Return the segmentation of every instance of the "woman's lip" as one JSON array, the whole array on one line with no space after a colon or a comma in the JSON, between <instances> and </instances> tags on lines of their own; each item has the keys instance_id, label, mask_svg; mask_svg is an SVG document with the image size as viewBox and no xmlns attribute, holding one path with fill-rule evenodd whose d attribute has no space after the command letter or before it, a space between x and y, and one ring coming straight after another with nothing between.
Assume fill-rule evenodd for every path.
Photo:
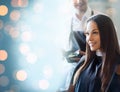
<instances>
[{"instance_id":1,"label":"woman's lip","mask_svg":"<svg viewBox=\"0 0 120 92\"><path fill-rule=\"evenodd\" d=\"M96 44L94 43L89 43L89 46L94 46Z\"/></svg>"}]
</instances>

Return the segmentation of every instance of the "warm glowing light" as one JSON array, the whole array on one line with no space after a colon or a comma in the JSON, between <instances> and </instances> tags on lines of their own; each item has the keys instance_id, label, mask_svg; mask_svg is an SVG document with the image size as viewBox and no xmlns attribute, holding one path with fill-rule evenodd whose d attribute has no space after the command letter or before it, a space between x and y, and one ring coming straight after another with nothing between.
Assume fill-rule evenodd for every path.
<instances>
[{"instance_id":1,"label":"warm glowing light","mask_svg":"<svg viewBox=\"0 0 120 92\"><path fill-rule=\"evenodd\" d=\"M3 50L0 50L0 61L5 61L6 60L8 56L7 51Z\"/></svg>"},{"instance_id":2,"label":"warm glowing light","mask_svg":"<svg viewBox=\"0 0 120 92\"><path fill-rule=\"evenodd\" d=\"M15 10L11 12L10 17L12 21L18 21L19 20L21 16L19 11L17 10Z\"/></svg>"},{"instance_id":3,"label":"warm glowing light","mask_svg":"<svg viewBox=\"0 0 120 92\"><path fill-rule=\"evenodd\" d=\"M20 44L20 45L19 49L22 54L27 55L30 51L30 47L26 44Z\"/></svg>"},{"instance_id":4,"label":"warm glowing light","mask_svg":"<svg viewBox=\"0 0 120 92\"><path fill-rule=\"evenodd\" d=\"M11 28L9 31L10 36L13 38L17 38L19 36L20 32L15 28Z\"/></svg>"},{"instance_id":5,"label":"warm glowing light","mask_svg":"<svg viewBox=\"0 0 120 92\"><path fill-rule=\"evenodd\" d=\"M0 16L5 16L8 12L8 7L4 5L0 5Z\"/></svg>"},{"instance_id":6,"label":"warm glowing light","mask_svg":"<svg viewBox=\"0 0 120 92\"><path fill-rule=\"evenodd\" d=\"M27 75L26 71L22 70L18 71L16 74L16 78L21 81L22 81L26 80L27 76Z\"/></svg>"},{"instance_id":7,"label":"warm glowing light","mask_svg":"<svg viewBox=\"0 0 120 92\"><path fill-rule=\"evenodd\" d=\"M12 6L15 7L27 7L28 3L28 0L12 0L11 3Z\"/></svg>"},{"instance_id":8,"label":"warm glowing light","mask_svg":"<svg viewBox=\"0 0 120 92\"><path fill-rule=\"evenodd\" d=\"M0 74L4 73L5 72L5 68L3 64L0 64Z\"/></svg>"},{"instance_id":9,"label":"warm glowing light","mask_svg":"<svg viewBox=\"0 0 120 92\"><path fill-rule=\"evenodd\" d=\"M1 76L0 79L0 85L5 87L6 86L9 84L9 80L7 76Z\"/></svg>"},{"instance_id":10,"label":"warm glowing light","mask_svg":"<svg viewBox=\"0 0 120 92\"><path fill-rule=\"evenodd\" d=\"M43 79L44 80L40 80L39 83L39 88L45 90L46 88L47 90L49 86L49 82L47 80Z\"/></svg>"},{"instance_id":11,"label":"warm glowing light","mask_svg":"<svg viewBox=\"0 0 120 92\"><path fill-rule=\"evenodd\" d=\"M28 4L28 0L18 0L18 5L21 7L26 7Z\"/></svg>"},{"instance_id":12,"label":"warm glowing light","mask_svg":"<svg viewBox=\"0 0 120 92\"><path fill-rule=\"evenodd\" d=\"M23 41L31 41L32 39L32 32L26 31L22 33L21 37Z\"/></svg>"}]
</instances>

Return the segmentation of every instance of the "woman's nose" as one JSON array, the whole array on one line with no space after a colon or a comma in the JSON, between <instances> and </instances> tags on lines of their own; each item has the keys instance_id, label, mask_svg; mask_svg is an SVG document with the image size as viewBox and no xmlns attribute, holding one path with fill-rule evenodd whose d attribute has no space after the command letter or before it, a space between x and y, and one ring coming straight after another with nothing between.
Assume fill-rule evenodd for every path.
<instances>
[{"instance_id":1,"label":"woman's nose","mask_svg":"<svg viewBox=\"0 0 120 92\"><path fill-rule=\"evenodd\" d=\"M90 33L86 38L87 41L92 41L93 39L92 35Z\"/></svg>"}]
</instances>

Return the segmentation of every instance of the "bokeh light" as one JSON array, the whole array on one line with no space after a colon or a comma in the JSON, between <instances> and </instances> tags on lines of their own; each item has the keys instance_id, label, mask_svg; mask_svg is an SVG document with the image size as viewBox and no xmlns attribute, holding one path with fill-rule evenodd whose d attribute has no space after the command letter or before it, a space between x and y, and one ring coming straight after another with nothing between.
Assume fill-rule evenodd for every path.
<instances>
[{"instance_id":1,"label":"bokeh light","mask_svg":"<svg viewBox=\"0 0 120 92\"><path fill-rule=\"evenodd\" d=\"M16 76L17 80L21 81L25 81L27 77L27 73L23 70L19 70L18 72L17 70Z\"/></svg>"},{"instance_id":2,"label":"bokeh light","mask_svg":"<svg viewBox=\"0 0 120 92\"><path fill-rule=\"evenodd\" d=\"M54 0L50 2L47 0L0 0L0 92L54 92L58 91L59 92L60 89L64 90L65 88L65 84L67 76L68 73L71 68L71 64L70 64L66 61L62 55L62 50L67 48L66 45L68 43L68 39L69 33L71 29L70 28L71 17L72 17L74 11L71 0ZM120 19L119 17L120 15L120 5L119 7L120 0L88 0L89 4L92 9L98 10L111 16L115 24L117 29L120 29L119 23ZM120 31L118 30L118 34L117 34L120 40ZM97 5L101 6L103 7L97 7L99 6Z\"/></svg>"},{"instance_id":3,"label":"bokeh light","mask_svg":"<svg viewBox=\"0 0 120 92\"><path fill-rule=\"evenodd\" d=\"M0 61L5 61L8 57L7 51L3 50L0 50Z\"/></svg>"},{"instance_id":4,"label":"bokeh light","mask_svg":"<svg viewBox=\"0 0 120 92\"><path fill-rule=\"evenodd\" d=\"M17 10L13 10L15 11L12 11L10 15L10 19L13 21L18 21L19 20L21 15L19 11Z\"/></svg>"},{"instance_id":5,"label":"bokeh light","mask_svg":"<svg viewBox=\"0 0 120 92\"><path fill-rule=\"evenodd\" d=\"M25 41L31 41L32 40L32 36L33 36L32 32L28 31L24 31L21 35L22 40Z\"/></svg>"},{"instance_id":6,"label":"bokeh light","mask_svg":"<svg viewBox=\"0 0 120 92\"><path fill-rule=\"evenodd\" d=\"M43 79L44 80L41 80L39 81L39 85L40 89L44 90L48 89L49 85L50 85L48 81Z\"/></svg>"},{"instance_id":7,"label":"bokeh light","mask_svg":"<svg viewBox=\"0 0 120 92\"><path fill-rule=\"evenodd\" d=\"M8 12L8 7L4 5L0 5L0 16L5 16Z\"/></svg>"},{"instance_id":8,"label":"bokeh light","mask_svg":"<svg viewBox=\"0 0 120 92\"><path fill-rule=\"evenodd\" d=\"M45 78L49 79L50 78L53 76L53 71L52 66L46 66L48 65L44 66L43 71L43 75L44 73Z\"/></svg>"},{"instance_id":9,"label":"bokeh light","mask_svg":"<svg viewBox=\"0 0 120 92\"><path fill-rule=\"evenodd\" d=\"M13 28L11 28L8 32L11 37L15 39L15 38L19 37L20 33L17 29Z\"/></svg>"},{"instance_id":10,"label":"bokeh light","mask_svg":"<svg viewBox=\"0 0 120 92\"><path fill-rule=\"evenodd\" d=\"M28 0L11 0L11 5L14 7L27 7L28 4Z\"/></svg>"},{"instance_id":11,"label":"bokeh light","mask_svg":"<svg viewBox=\"0 0 120 92\"><path fill-rule=\"evenodd\" d=\"M26 55L30 52L30 48L29 45L28 45L24 43L22 44L20 44L19 49L21 53L21 54Z\"/></svg>"}]
</instances>

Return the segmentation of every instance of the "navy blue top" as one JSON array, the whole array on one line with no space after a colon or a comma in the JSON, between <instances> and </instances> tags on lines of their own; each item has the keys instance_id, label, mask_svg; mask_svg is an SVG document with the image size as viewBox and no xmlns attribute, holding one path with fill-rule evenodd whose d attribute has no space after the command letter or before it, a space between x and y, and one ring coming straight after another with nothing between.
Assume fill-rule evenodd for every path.
<instances>
[{"instance_id":1,"label":"navy blue top","mask_svg":"<svg viewBox=\"0 0 120 92\"><path fill-rule=\"evenodd\" d=\"M102 60L103 59L99 58L96 56L85 70L81 72L80 77L79 77L74 89L75 91L76 92L100 92L101 86L101 81L99 75L100 67L101 69ZM113 78L110 85L108 89L108 92L120 92L120 76L115 73L113 76Z\"/></svg>"}]
</instances>

